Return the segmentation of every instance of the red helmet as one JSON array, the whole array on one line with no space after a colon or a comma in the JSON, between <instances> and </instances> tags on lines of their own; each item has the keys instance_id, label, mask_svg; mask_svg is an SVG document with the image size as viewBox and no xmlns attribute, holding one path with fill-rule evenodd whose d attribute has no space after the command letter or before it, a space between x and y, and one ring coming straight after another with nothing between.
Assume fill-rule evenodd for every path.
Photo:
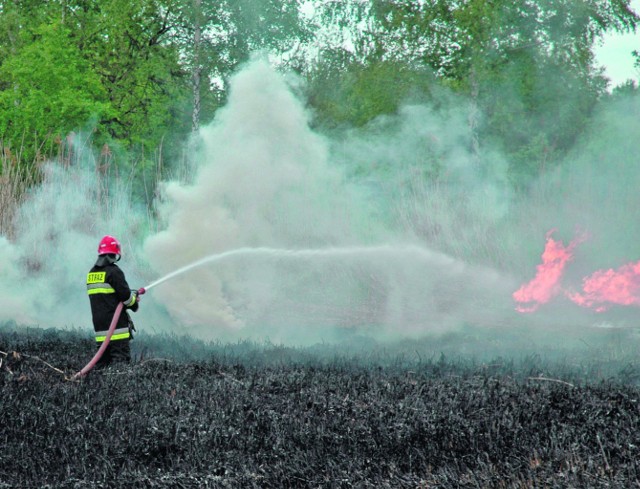
<instances>
[{"instance_id":1,"label":"red helmet","mask_svg":"<svg viewBox=\"0 0 640 489\"><path fill-rule=\"evenodd\" d=\"M121 245L117 239L109 235L102 238L98 247L98 255L110 254L121 255Z\"/></svg>"}]
</instances>

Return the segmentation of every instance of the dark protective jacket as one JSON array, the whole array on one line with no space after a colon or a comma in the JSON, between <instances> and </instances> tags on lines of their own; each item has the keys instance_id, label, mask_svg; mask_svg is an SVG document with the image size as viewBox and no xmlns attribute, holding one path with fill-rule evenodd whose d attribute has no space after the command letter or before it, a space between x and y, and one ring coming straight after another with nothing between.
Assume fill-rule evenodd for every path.
<instances>
[{"instance_id":1,"label":"dark protective jacket","mask_svg":"<svg viewBox=\"0 0 640 489\"><path fill-rule=\"evenodd\" d=\"M90 301L96 340L99 344L104 341L116 309L119 302L123 302L125 308L134 311L138 309L137 295L136 291L130 289L123 272L115 263L106 262L98 258L98 261L87 275L87 291ZM124 309L120 316L115 330L110 341L127 340L132 339L128 315Z\"/></svg>"}]
</instances>

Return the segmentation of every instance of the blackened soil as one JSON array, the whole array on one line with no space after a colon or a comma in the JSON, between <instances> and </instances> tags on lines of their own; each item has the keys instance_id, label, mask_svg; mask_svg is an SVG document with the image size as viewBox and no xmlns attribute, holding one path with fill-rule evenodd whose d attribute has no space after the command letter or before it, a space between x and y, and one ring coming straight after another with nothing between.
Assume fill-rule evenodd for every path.
<instances>
[{"instance_id":1,"label":"blackened soil","mask_svg":"<svg viewBox=\"0 0 640 489\"><path fill-rule=\"evenodd\" d=\"M84 380L70 380L71 375L84 366L94 351L87 339L52 332L32 336L0 334L0 487L32 488L179 487L279 488L288 487L339 488L385 488L412 487L435 488L640 487L640 392L635 382L623 383L619 378L585 381L574 374L548 376L538 368L502 364L462 365L444 360L380 365L370 361L314 359L313 355L290 357L274 346L261 357L213 355L209 358L186 362L158 357L137 358L130 366L93 371Z\"/></svg>"}]
</instances>

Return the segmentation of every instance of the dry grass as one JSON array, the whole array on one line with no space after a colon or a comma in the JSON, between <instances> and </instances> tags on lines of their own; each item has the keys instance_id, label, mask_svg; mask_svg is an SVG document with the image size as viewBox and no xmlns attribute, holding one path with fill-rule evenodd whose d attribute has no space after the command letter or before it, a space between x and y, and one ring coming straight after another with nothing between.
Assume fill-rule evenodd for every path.
<instances>
[{"instance_id":1,"label":"dry grass","mask_svg":"<svg viewBox=\"0 0 640 489\"><path fill-rule=\"evenodd\" d=\"M23 203L30 189L42 183L45 176L41 170L47 163L53 163L67 169L77 167L94 166L96 174L97 197L104 208L110 208L113 198L112 193L122 186L129 188L128 192L130 196L136 169L136 162L130 167L128 176L119 174L115 156L108 144L104 143L99 152L94 151L91 138L71 133L68 137L57 140L55 146L46 154L39 150L33 162L25 160L23 151L6 146L0 141L0 235L12 240L16 237L17 228L15 220L18 210ZM157 191L162 165L161 147L157 156L158 162L156 166L157 174L153 175L150 188L146 188L146 181L143 182L145 192L150 202Z\"/></svg>"},{"instance_id":2,"label":"dry grass","mask_svg":"<svg viewBox=\"0 0 640 489\"><path fill-rule=\"evenodd\" d=\"M19 154L13 153L10 148L3 146L0 142L0 235L5 237L12 238L14 234L14 216L25 195L26 191L34 182L34 176L29 172L22 170L19 161Z\"/></svg>"}]
</instances>

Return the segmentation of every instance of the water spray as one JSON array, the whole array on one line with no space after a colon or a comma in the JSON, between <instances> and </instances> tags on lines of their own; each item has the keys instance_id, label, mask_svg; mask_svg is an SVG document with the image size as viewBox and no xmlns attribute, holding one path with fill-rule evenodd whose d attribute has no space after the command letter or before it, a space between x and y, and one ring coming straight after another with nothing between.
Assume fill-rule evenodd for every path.
<instances>
[{"instance_id":1,"label":"water spray","mask_svg":"<svg viewBox=\"0 0 640 489\"><path fill-rule=\"evenodd\" d=\"M240 248L207 256L173 271L143 287L137 289L137 296L143 295L149 290L171 279L184 274L194 269L208 264L243 255L263 255L281 258L301 258L345 256L413 254L425 260L432 260L436 257L452 265L459 264L455 259L447 255L425 248L413 245L394 246L390 245L380 245L378 246L361 246L334 248L285 249L264 247L254 248ZM74 379L85 376L96 364L106 350L115 329L124 304L119 302L104 341L90 362L80 371L73 376Z\"/></svg>"},{"instance_id":2,"label":"water spray","mask_svg":"<svg viewBox=\"0 0 640 489\"><path fill-rule=\"evenodd\" d=\"M240 248L216 254L210 255L178 269L154 281L141 289L143 293L164 282L206 264L225 260L236 256L247 255L262 255L286 258L301 258L324 257L372 255L396 254L414 254L425 259L432 259L436 256L453 264L457 261L454 258L419 246L411 245L380 245L378 246L366 246L295 249L289 249L262 247L252 248Z\"/></svg>"}]
</instances>

